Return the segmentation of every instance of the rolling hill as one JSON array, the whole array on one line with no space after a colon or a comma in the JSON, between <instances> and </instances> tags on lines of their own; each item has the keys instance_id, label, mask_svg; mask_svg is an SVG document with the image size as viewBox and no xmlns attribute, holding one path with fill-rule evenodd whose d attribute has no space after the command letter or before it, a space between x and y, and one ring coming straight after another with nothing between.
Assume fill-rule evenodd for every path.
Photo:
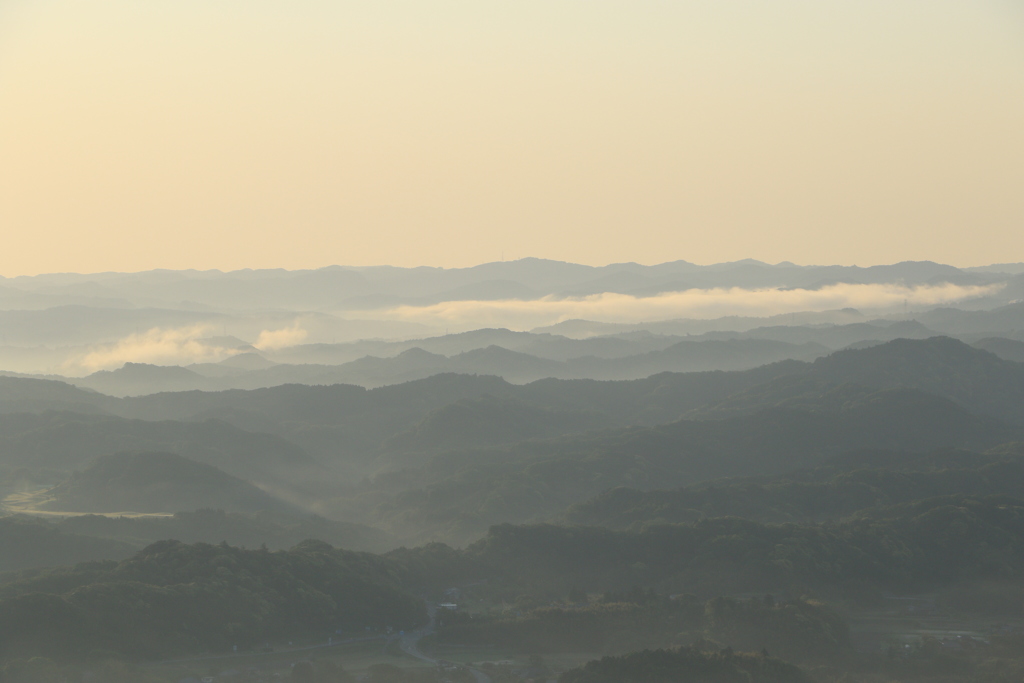
<instances>
[{"instance_id":1,"label":"rolling hill","mask_svg":"<svg viewBox=\"0 0 1024 683\"><path fill-rule=\"evenodd\" d=\"M101 457L48 492L53 499L43 507L52 511L87 512L102 512L169 513L207 508L236 512L252 512L288 509L286 504L245 481L227 474L217 468L171 453L140 452L136 453L120 453Z\"/></svg>"}]
</instances>

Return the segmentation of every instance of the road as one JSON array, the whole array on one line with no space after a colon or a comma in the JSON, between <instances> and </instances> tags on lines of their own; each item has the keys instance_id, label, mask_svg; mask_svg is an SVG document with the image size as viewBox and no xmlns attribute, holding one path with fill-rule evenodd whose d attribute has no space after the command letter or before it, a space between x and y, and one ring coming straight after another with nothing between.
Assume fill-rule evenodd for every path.
<instances>
[{"instance_id":1,"label":"road","mask_svg":"<svg viewBox=\"0 0 1024 683\"><path fill-rule=\"evenodd\" d=\"M432 606L427 609L431 620L427 626L405 634L399 638L399 648L406 654L417 659L437 665L439 661L422 653L418 647L419 641L424 637L433 633L434 620L436 608ZM469 668L477 683L492 683L491 678L483 672L474 668Z\"/></svg>"}]
</instances>

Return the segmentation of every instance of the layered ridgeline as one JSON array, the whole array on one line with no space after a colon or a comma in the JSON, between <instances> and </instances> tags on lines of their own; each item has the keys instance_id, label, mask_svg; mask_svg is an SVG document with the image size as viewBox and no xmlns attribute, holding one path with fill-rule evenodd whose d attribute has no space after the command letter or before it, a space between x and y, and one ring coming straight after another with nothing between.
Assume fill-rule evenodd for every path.
<instances>
[{"instance_id":1,"label":"layered ridgeline","mask_svg":"<svg viewBox=\"0 0 1024 683\"><path fill-rule=\"evenodd\" d=\"M494 377L443 374L424 380L370 390L350 385L316 386L292 385L249 391L171 393L121 400L53 383L19 379L3 380L10 392L28 382L40 398L26 407L36 413L1 415L0 464L9 483L28 480L52 484L87 466L94 458L125 450L170 452L206 464L327 517L376 526L407 544L435 538L463 545L482 536L491 524L551 519L569 506L621 485L637 489L673 488L733 475L773 475L823 465L846 452L871 448L910 453L949 447L980 451L1024 439L1021 424L1024 366L946 337L921 340L899 340L865 349L843 351L807 364L788 360L748 371L666 374L631 381L545 380L517 386ZM46 411L48 396L65 412ZM68 405L80 405L89 412L67 412Z\"/></svg>"},{"instance_id":2,"label":"layered ridgeline","mask_svg":"<svg viewBox=\"0 0 1024 683\"><path fill-rule=\"evenodd\" d=\"M136 314L127 329L131 331L140 318L151 322L160 311L186 316L192 303L196 310L340 310L352 303L365 310L375 303L391 306L466 300L524 299L548 296L583 296L608 292L640 296L697 288L815 288L834 283L881 284L900 282L910 286L943 283L973 285L1004 283L1009 292L993 292L1007 301L1015 297L1015 275L1021 272L1021 264L1005 264L974 268L961 268L925 261L872 266L801 266L786 262L774 265L750 259L706 266L679 260L650 266L633 263L619 263L599 267L534 258L526 258L461 268L344 267L334 266L313 270L247 269L232 272L155 270L135 273L55 274L0 279L2 300L11 311L38 311L62 305L72 308L67 318L78 325L96 327L118 323L113 304ZM44 324L26 325L22 335L35 339L48 331ZM110 312L105 317L78 312L87 307Z\"/></svg>"},{"instance_id":3,"label":"layered ridgeline","mask_svg":"<svg viewBox=\"0 0 1024 683\"><path fill-rule=\"evenodd\" d=\"M444 323L382 318L379 313L402 306L427 306L441 302L558 299L605 294L619 294L641 298L694 289L805 289L813 291L836 284L974 287L959 313L990 312L1021 298L1024 287L1019 264L967 270L930 262L911 262L869 267L773 265L750 260L704 266L679 261L651 266L627 263L596 267L536 259L525 259L466 268L358 268L332 267L309 271L247 270L224 273L216 271L155 271L136 273L56 274L0 279L0 324L12 356L38 354L40 347L79 345L121 339L151 328L175 329L206 326L220 347L255 342L261 330L285 328L299 321L313 342L423 337L444 332ZM724 318L713 323L703 320L659 321L653 324L617 324L568 321L555 327L562 332L585 333L650 329L661 333L694 334L710 331L741 331L766 324L785 325L827 322L864 322L867 315L846 310L759 318ZM918 311L926 325L947 323L949 310ZM969 327L992 330L1009 329L974 320ZM940 333L956 333L951 329L933 327Z\"/></svg>"},{"instance_id":4,"label":"layered ridgeline","mask_svg":"<svg viewBox=\"0 0 1024 683\"><path fill-rule=\"evenodd\" d=\"M244 430L272 433L298 444L315 458L353 459L378 450L384 441L422 421L430 412L455 402L489 395L556 410L598 412L607 426L654 425L669 422L689 413L710 418L699 411L715 407L716 416L795 402L808 395L812 398L845 382L875 388L914 388L951 399L970 411L1014 420L1021 401L1021 366L952 340L938 338L918 341L902 340L863 350L838 353L814 363L782 362L743 372L662 374L635 381L609 382L543 380L519 387L492 377L443 374L424 380L367 391L351 385L305 387L292 385L252 391L168 393L123 401L54 383L7 378L0 382L0 396L10 396L7 411L18 412L61 409L151 420L221 420ZM29 389L41 398L18 405L15 398ZM562 431L566 433L582 428L572 415ZM730 404L722 402L740 393ZM740 394L758 387L754 394Z\"/></svg>"},{"instance_id":5,"label":"layered ridgeline","mask_svg":"<svg viewBox=\"0 0 1024 683\"><path fill-rule=\"evenodd\" d=\"M892 592L959 581L1010 579L1024 575L1024 550L1021 546L1024 490L1020 453L940 453L904 457L882 452L861 460L841 460L828 469L763 480L725 480L678 491L615 491L571 508L563 517L575 525L494 526L482 540L461 553L436 545L393 552L411 589L419 591L489 578L495 587L504 582L511 594L560 595L575 587L594 593L645 585L667 593L693 593L700 596L757 591L825 592L862 591L865 585ZM286 537L287 521L292 518L292 540L304 533L316 537L339 533L336 523L277 516L251 518L210 511L175 515L166 519L71 518L54 524L14 517L2 518L5 548L28 553L38 564L62 564L103 557L124 558L133 550L120 538L136 540L161 533L181 538L246 532L251 540ZM5 553L5 569L22 568L25 557Z\"/></svg>"},{"instance_id":6,"label":"layered ridgeline","mask_svg":"<svg viewBox=\"0 0 1024 683\"><path fill-rule=\"evenodd\" d=\"M518 385L545 378L615 380L643 378L661 372L691 372L747 369L782 360L810 361L837 350L868 347L901 338L926 339L940 333L916 321L874 321L823 327L783 326L758 328L741 333L711 332L699 336L659 335L633 333L574 340L554 334L488 330L403 342L361 342L344 345L306 345L284 353L258 352L245 344L223 361L177 367L128 362L118 369L100 371L84 377L46 377L113 396L136 396L161 392L266 388L286 384L352 384L371 388L422 379L444 372L495 375ZM1007 360L1020 360L1020 340L988 336L992 332L957 335ZM1024 307L1011 324L1024 323Z\"/></svg>"},{"instance_id":7,"label":"layered ridgeline","mask_svg":"<svg viewBox=\"0 0 1024 683\"><path fill-rule=\"evenodd\" d=\"M844 453L861 450L920 452L944 447L981 451L1024 438L1018 418L1023 405L1024 367L952 340L938 338L916 342L899 341L859 351L846 351L810 364L779 364L756 371L766 381L739 388L737 378L751 378L751 372L702 375L705 397L715 393L705 387L726 379L736 390L731 396L683 411L684 419L666 425L631 427L483 448L477 438L466 438L463 448L436 448L426 434L443 433L446 445L456 443L460 429L453 416L460 413L466 421L462 432L469 435L481 410L473 411L459 406L440 408L418 427L424 438L390 442L393 452L381 454L380 460L400 469L392 474L379 476L371 489L380 505L372 522L396 529L415 527L461 543L483 533L488 526L504 521L545 519L571 504L619 485L639 489L665 489L733 475L773 475L826 464ZM668 406L675 396L668 388L674 376L665 376L655 394ZM686 393L692 407L699 392ZM592 400L601 392L601 385L594 385Z\"/></svg>"},{"instance_id":8,"label":"layered ridgeline","mask_svg":"<svg viewBox=\"0 0 1024 683\"><path fill-rule=\"evenodd\" d=\"M240 356L232 357L221 363L180 367L127 363L119 369L94 373L83 378L59 378L74 385L115 396L134 396L168 391L250 389L292 384L353 384L370 388L422 379L441 373L481 374L494 375L516 384L548 378L615 380L643 378L659 372L686 372L747 369L786 359L812 360L829 352L827 347L812 342L797 344L765 339L741 339L694 341L671 337L641 343L627 343L636 353L619 357L574 356L565 360L535 356L493 344L448 356L429 352L417 346L390 357L368 356L337 365L313 363L293 364L276 364L253 352L244 354L263 367L238 367ZM565 345L579 345L579 353L590 351L585 342L565 339ZM495 331L495 337L502 337L501 331ZM880 336L886 336L880 327Z\"/></svg>"}]
</instances>

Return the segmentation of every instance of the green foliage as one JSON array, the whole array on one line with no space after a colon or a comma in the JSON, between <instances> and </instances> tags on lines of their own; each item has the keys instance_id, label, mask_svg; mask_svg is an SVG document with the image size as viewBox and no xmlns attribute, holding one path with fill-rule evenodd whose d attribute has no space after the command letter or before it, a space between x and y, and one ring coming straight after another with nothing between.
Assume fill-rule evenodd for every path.
<instances>
[{"instance_id":1,"label":"green foliage","mask_svg":"<svg viewBox=\"0 0 1024 683\"><path fill-rule=\"evenodd\" d=\"M799 592L809 586L840 588L863 581L895 589L971 579L1024 577L1024 500L994 496L977 500L951 495L873 511L873 516L825 525L764 524L736 518L704 519L692 524L653 525L626 532L589 527L564 527L549 525L495 526L487 537L467 550L486 568L486 575L504 577L511 585L561 594L575 586L592 592L641 584L678 592L721 594L748 591L768 592L785 587Z\"/></svg>"},{"instance_id":2,"label":"green foliage","mask_svg":"<svg viewBox=\"0 0 1024 683\"><path fill-rule=\"evenodd\" d=\"M426 620L423 603L400 590L388 564L373 556L337 550L319 542L306 542L287 552L248 551L230 547L163 541L116 565L89 566L28 578L6 585L0 605L0 657L35 653L55 658L86 655L97 648L132 656L159 657L170 653L228 649L234 645L245 647L275 637L313 631L393 627L410 628ZM65 592L44 592L65 587Z\"/></svg>"},{"instance_id":3,"label":"green foliage","mask_svg":"<svg viewBox=\"0 0 1024 683\"><path fill-rule=\"evenodd\" d=\"M999 494L1017 496L1024 494L1024 459L1008 456L982 455L965 451L941 451L926 455L885 451L851 453L821 468L777 477L725 479L674 490L638 490L619 486L569 508L563 517L572 524L623 528L651 522L692 522L705 517L735 516L759 521L809 523L840 519L866 509L949 495L986 496Z\"/></svg>"},{"instance_id":4,"label":"green foliage","mask_svg":"<svg viewBox=\"0 0 1024 683\"><path fill-rule=\"evenodd\" d=\"M518 444L501 449L480 449L434 455L404 477L381 477L365 495L376 504L373 520L394 533L429 533L461 544L481 535L491 524L550 518L571 505L617 486L658 489L695 483L743 472L749 475L775 475L801 468L823 466L852 449L930 450L941 447L986 448L1021 437L1021 429L970 414L949 400L907 390L869 391L859 387L851 400L830 400L815 410L772 408L720 420L685 420L655 427L635 427ZM700 516L700 509L680 504L675 518L694 519ZM872 500L850 483L851 505ZM707 507L707 501L692 501Z\"/></svg>"}]
</instances>

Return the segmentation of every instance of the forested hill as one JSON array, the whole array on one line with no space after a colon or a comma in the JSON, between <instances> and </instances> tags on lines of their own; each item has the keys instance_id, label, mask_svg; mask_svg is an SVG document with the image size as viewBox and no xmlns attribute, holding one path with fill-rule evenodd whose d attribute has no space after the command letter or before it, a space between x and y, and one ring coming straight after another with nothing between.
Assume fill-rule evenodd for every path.
<instances>
[{"instance_id":1,"label":"forested hill","mask_svg":"<svg viewBox=\"0 0 1024 683\"><path fill-rule=\"evenodd\" d=\"M461 545L480 537L492 524L549 520L569 506L621 485L637 489L673 488L727 476L775 475L820 465L850 450L879 449L920 452L949 447L982 451L1007 442L1024 441L1024 427L1011 419L1021 407L1022 366L948 338L895 341L866 349L843 351L812 363L786 361L743 372L666 373L635 381L544 380L517 387L496 377L448 374L373 390L347 385L317 386L290 385L251 391L165 393L122 401L42 382L39 395L87 401L94 414L48 411L0 415L0 474L53 485L98 457L126 450L169 452L267 488L333 519L374 526L407 544L439 539ZM101 408L121 415L95 414Z\"/></svg>"},{"instance_id":2,"label":"forested hill","mask_svg":"<svg viewBox=\"0 0 1024 683\"><path fill-rule=\"evenodd\" d=\"M784 591L797 595L814 594L854 597L884 590L896 592L925 591L962 582L985 580L1024 581L1024 498L944 496L874 510L870 517L820 525L766 524L735 518L712 518L689 524L653 524L630 531L548 525L502 525L492 528L487 537L466 550L492 574L521 589L539 592L566 591L575 586L588 591L625 590L634 585L645 585L666 593L691 593L699 596Z\"/></svg>"},{"instance_id":3,"label":"forested hill","mask_svg":"<svg viewBox=\"0 0 1024 683\"><path fill-rule=\"evenodd\" d=\"M1019 443L1015 448L983 454L966 451L941 450L923 454L888 451L859 451L833 460L818 468L770 477L733 477L676 489L641 490L624 487L610 489L593 498L571 506L560 519L572 524L624 529L650 523L692 522L704 518L731 516L766 522L812 523L843 519L855 514L871 514L873 510L917 500L951 495L986 496L999 495L1024 496L1024 448Z\"/></svg>"},{"instance_id":4,"label":"forested hill","mask_svg":"<svg viewBox=\"0 0 1024 683\"><path fill-rule=\"evenodd\" d=\"M70 479L47 492L54 499L44 506L49 510L80 512L130 512L153 513L210 508L218 508L233 512L250 512L291 509L288 505L256 487L217 468L171 453L124 452L100 457L81 472L75 472Z\"/></svg>"},{"instance_id":5,"label":"forested hill","mask_svg":"<svg viewBox=\"0 0 1024 683\"><path fill-rule=\"evenodd\" d=\"M85 467L96 458L124 451L170 452L210 465L250 482L291 484L323 476L325 467L301 448L281 437L245 430L222 421L213 419L190 423L176 420L151 421L81 413L49 411L37 414L0 414L0 466L36 472L68 472Z\"/></svg>"},{"instance_id":6,"label":"forested hill","mask_svg":"<svg viewBox=\"0 0 1024 683\"><path fill-rule=\"evenodd\" d=\"M722 403L704 410L702 416L715 417L762 409L766 405L798 404L810 397L818 396L841 384L850 383L877 388L911 388L947 398L976 413L989 415L1024 425L1024 364L1000 358L993 354L948 337L934 337L923 340L900 339L864 349L839 351L815 361L800 372L777 378L738 393Z\"/></svg>"},{"instance_id":7,"label":"forested hill","mask_svg":"<svg viewBox=\"0 0 1024 683\"><path fill-rule=\"evenodd\" d=\"M876 391L847 384L815 409L773 408L720 420L684 420L666 425L605 431L513 445L499 449L470 449L439 454L418 462L406 458L409 470L381 478L370 490L380 502L375 515L362 520L383 525L392 533L415 532L461 544L481 535L491 524L549 519L569 506L617 486L651 490L682 486L732 475L775 475L824 464L846 452L862 449L889 449L899 451L926 451L946 446L982 450L1007 442L1024 440L1024 428L1010 426L991 418L975 416L950 401L913 390ZM406 490L396 495L389 492L404 483Z\"/></svg>"},{"instance_id":8,"label":"forested hill","mask_svg":"<svg viewBox=\"0 0 1024 683\"><path fill-rule=\"evenodd\" d=\"M164 541L154 544L123 562L83 564L71 569L29 575L0 585L0 659L39 655L59 659L80 658L97 649L133 657L157 658L177 653L197 653L251 646L272 638L316 632L356 631L410 628L426 622L427 615L422 601L403 591L393 577L392 564L375 556L336 550L323 543L308 541L289 551L242 550L234 547Z\"/></svg>"},{"instance_id":9,"label":"forested hill","mask_svg":"<svg viewBox=\"0 0 1024 683\"><path fill-rule=\"evenodd\" d=\"M391 438L416 426L433 412L458 402L480 400L486 396L515 401L535 409L556 410L565 422L542 415L548 424L527 434L573 433L589 426L578 421L579 412L595 413L605 426L652 425L668 423L686 414L702 418L719 417L812 401L842 384L851 383L875 389L914 388L952 400L971 411L1011 421L1024 421L1024 366L946 337L921 340L899 340L864 349L841 351L811 363L786 361L738 372L663 373L636 381L546 380L515 386L495 377L445 374L370 391L350 385L315 386L291 385L248 391L166 393L125 400L114 399L52 382L0 377L0 396L29 392L30 400L5 402L4 411L37 412L56 409L109 414L152 421L216 419L243 430L273 433L297 445L316 459L359 469ZM415 448L413 439L391 441L387 447ZM480 428L469 420L464 428L479 442ZM458 424L451 438L458 440ZM494 442L508 441L501 435Z\"/></svg>"},{"instance_id":10,"label":"forested hill","mask_svg":"<svg viewBox=\"0 0 1024 683\"><path fill-rule=\"evenodd\" d=\"M410 628L427 620L423 603L410 592L437 594L447 586L485 581L490 595L531 595L540 600L575 589L598 594L643 585L663 594L689 593L706 598L724 594L773 592L862 597L881 590L933 589L969 580L1024 580L1024 499L1004 497L975 498L948 496L880 510L873 517L828 525L770 525L732 518L709 519L695 524L655 525L635 531L543 525L494 527L485 539L462 551L435 544L379 556L338 550L319 542L305 542L288 551L244 550L227 546L158 542L122 562L84 563L72 568L7 576L0 589L0 658L39 655L73 657L97 648L143 657L227 649L303 633Z\"/></svg>"}]
</instances>

